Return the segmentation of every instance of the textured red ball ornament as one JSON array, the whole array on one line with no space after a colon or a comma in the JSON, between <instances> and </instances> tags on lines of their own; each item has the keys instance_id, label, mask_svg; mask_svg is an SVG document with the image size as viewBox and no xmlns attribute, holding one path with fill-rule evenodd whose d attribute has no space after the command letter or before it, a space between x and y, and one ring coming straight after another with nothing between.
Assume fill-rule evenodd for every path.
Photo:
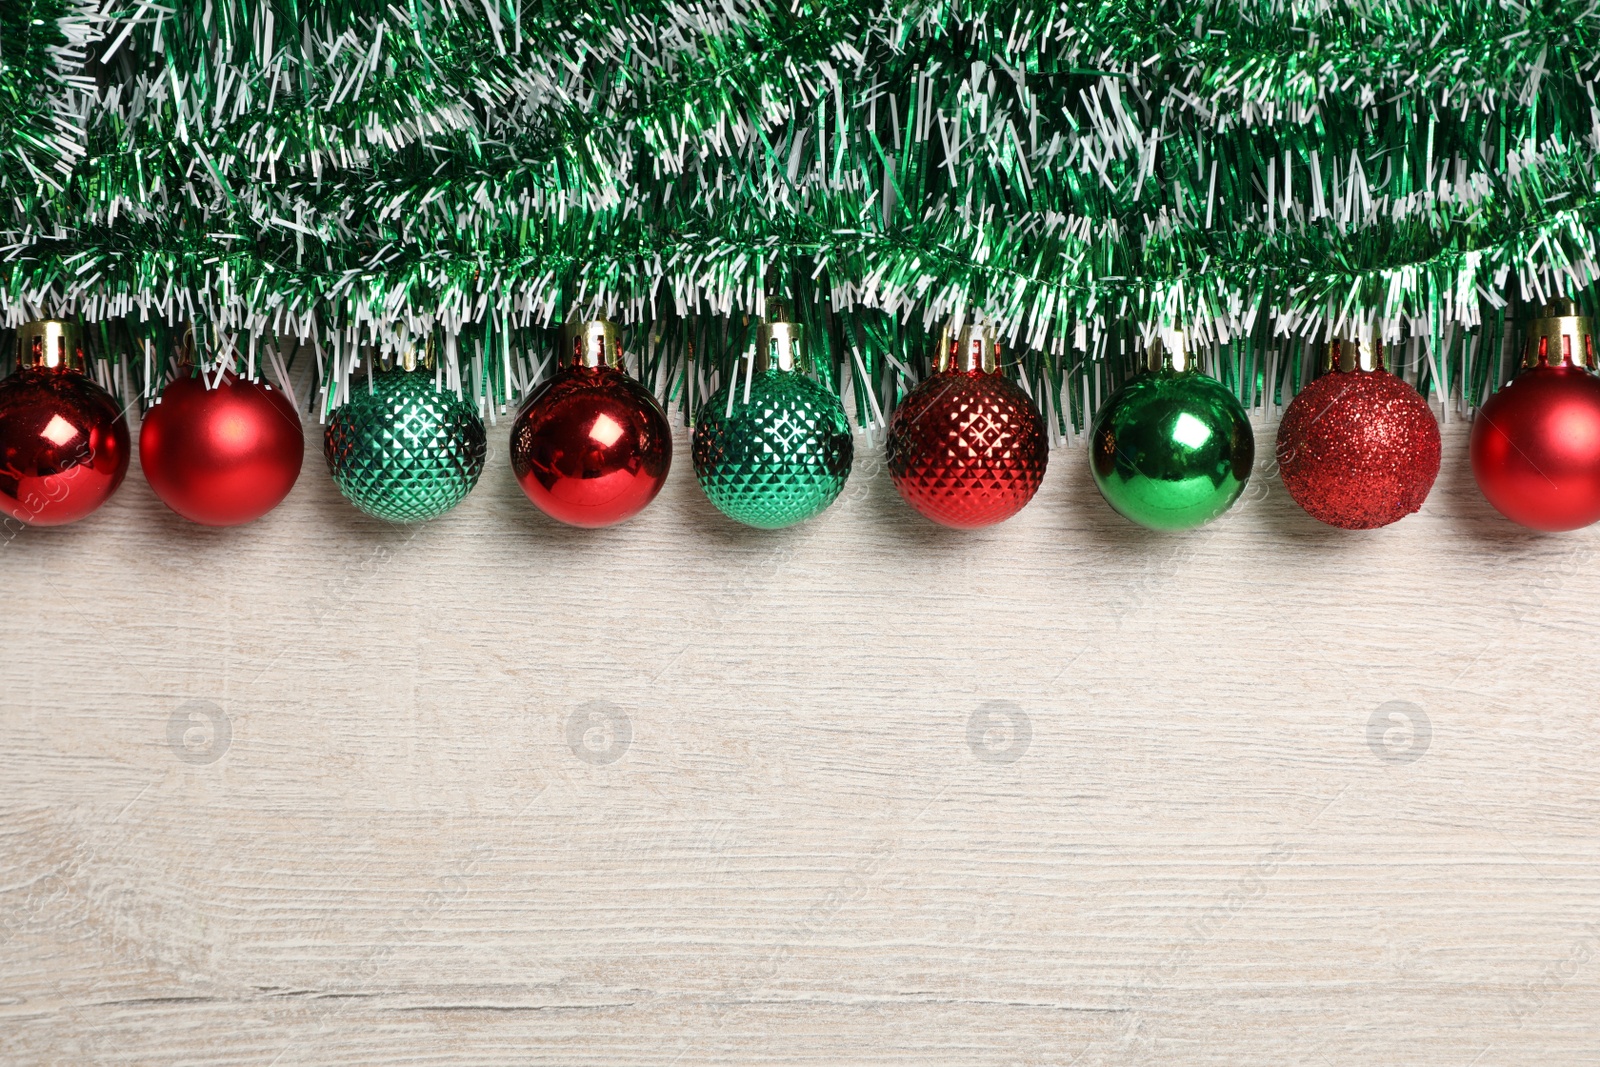
<instances>
[{"instance_id":1,"label":"textured red ball ornament","mask_svg":"<svg viewBox=\"0 0 1600 1067\"><path fill-rule=\"evenodd\" d=\"M168 507L188 520L208 526L231 526L247 523L267 513L287 496L301 471L305 439L297 411L284 393L264 383L240 378L228 371L215 387L186 368L164 390L159 402L146 413L141 429L139 447L142 469L151 488Z\"/></svg>"},{"instance_id":2,"label":"textured red ball ornament","mask_svg":"<svg viewBox=\"0 0 1600 1067\"><path fill-rule=\"evenodd\" d=\"M899 404L891 417L886 452L891 478L897 490L912 508L937 523L957 529L976 529L1004 521L1027 504L1039 489L1049 457L1044 421L1030 397L998 372L996 337L992 328L968 325L945 335L936 354L934 373Z\"/></svg>"},{"instance_id":3,"label":"textured red ball ornament","mask_svg":"<svg viewBox=\"0 0 1600 1067\"><path fill-rule=\"evenodd\" d=\"M74 323L50 320L27 323L17 331L17 371L0 382L0 512L29 525L52 526L74 522L99 508L120 485L126 473L130 455L128 425L113 397L83 374L84 360L78 327Z\"/></svg>"},{"instance_id":4,"label":"textured red ball ornament","mask_svg":"<svg viewBox=\"0 0 1600 1067\"><path fill-rule=\"evenodd\" d=\"M1385 370L1381 340L1364 347L1357 340L1339 339L1327 345L1323 375L1296 396L1284 416L1277 436L1277 460L1283 483L1296 503L1317 520L1343 529L1370 529L1385 526L1419 510L1431 489L1440 468L1441 440L1437 420L1424 399L1414 388Z\"/></svg>"},{"instance_id":5,"label":"textured red ball ornament","mask_svg":"<svg viewBox=\"0 0 1600 1067\"><path fill-rule=\"evenodd\" d=\"M645 508L660 491L671 466L672 433L663 407L647 389L622 371L622 353L618 328L603 319L568 325L563 331L563 364L554 376L536 388L522 406L511 431L512 468L526 496L548 516L573 527L598 528L623 522Z\"/></svg>"},{"instance_id":6,"label":"textured red ball ornament","mask_svg":"<svg viewBox=\"0 0 1600 1067\"><path fill-rule=\"evenodd\" d=\"M1528 326L1523 371L1486 401L1475 417L1469 447L1473 474L1486 499L1504 516L1530 529L1552 532L1576 529L1600 521L1600 380L1586 368L1594 366L1593 321L1577 315L1571 300L1555 300Z\"/></svg>"}]
</instances>

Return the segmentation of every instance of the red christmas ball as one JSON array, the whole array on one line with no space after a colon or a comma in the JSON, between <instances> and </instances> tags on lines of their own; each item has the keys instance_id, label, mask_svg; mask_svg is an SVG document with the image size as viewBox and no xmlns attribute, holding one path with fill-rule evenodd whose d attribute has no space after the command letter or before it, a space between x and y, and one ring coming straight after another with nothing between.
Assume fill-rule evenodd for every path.
<instances>
[{"instance_id":1,"label":"red christmas ball","mask_svg":"<svg viewBox=\"0 0 1600 1067\"><path fill-rule=\"evenodd\" d=\"M1510 520L1535 530L1554 532L1576 529L1600 521L1600 379L1581 367L1565 364L1555 366L1541 365L1526 369L1487 400L1475 417L1470 440L1471 467L1479 488L1494 507Z\"/></svg>"},{"instance_id":2,"label":"red christmas ball","mask_svg":"<svg viewBox=\"0 0 1600 1067\"><path fill-rule=\"evenodd\" d=\"M139 445L142 469L150 486L166 505L186 519L208 526L231 526L249 522L267 513L286 497L300 474L304 452L304 435L298 414L286 395L266 384L225 373L220 384L209 388L207 378L184 373L168 385L143 420Z\"/></svg>"},{"instance_id":3,"label":"red christmas ball","mask_svg":"<svg viewBox=\"0 0 1600 1067\"><path fill-rule=\"evenodd\" d=\"M101 387L68 364L49 365L26 365L0 383L0 512L29 525L52 526L75 522L99 508L122 483L130 459L129 428L115 400Z\"/></svg>"},{"instance_id":4,"label":"red christmas ball","mask_svg":"<svg viewBox=\"0 0 1600 1067\"><path fill-rule=\"evenodd\" d=\"M647 389L615 366L568 366L535 389L524 402L510 434L513 470L526 496L548 516L574 527L598 528L622 522L641 511L660 492L672 463L672 436L666 413Z\"/></svg>"},{"instance_id":5,"label":"red christmas ball","mask_svg":"<svg viewBox=\"0 0 1600 1067\"><path fill-rule=\"evenodd\" d=\"M1030 398L1017 386L993 370L950 368L931 375L900 403L891 417L886 452L891 477L896 489L912 508L933 521L957 529L976 529L1006 520L1025 506L1038 490L1048 463L1048 446L1043 419Z\"/></svg>"},{"instance_id":6,"label":"red christmas ball","mask_svg":"<svg viewBox=\"0 0 1600 1067\"><path fill-rule=\"evenodd\" d=\"M1343 529L1369 529L1385 526L1419 510L1439 473L1442 444L1437 420L1423 397L1413 387L1384 370L1354 370L1326 372L1294 398L1281 423L1277 439L1277 460L1283 483L1296 503L1317 520Z\"/></svg>"}]
</instances>

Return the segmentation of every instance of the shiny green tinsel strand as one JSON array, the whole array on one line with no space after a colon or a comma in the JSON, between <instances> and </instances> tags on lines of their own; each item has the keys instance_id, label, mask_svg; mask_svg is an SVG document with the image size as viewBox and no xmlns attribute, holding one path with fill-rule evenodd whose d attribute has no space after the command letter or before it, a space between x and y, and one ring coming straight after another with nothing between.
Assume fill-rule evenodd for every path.
<instances>
[{"instance_id":1,"label":"shiny green tinsel strand","mask_svg":"<svg viewBox=\"0 0 1600 1067\"><path fill-rule=\"evenodd\" d=\"M323 369L314 408L332 410L377 356L431 340L454 357L440 375L492 419L548 370L553 324L570 315L604 313L627 322L638 374L688 412L729 374L775 275L820 345L819 373L846 396L858 425L875 426L926 369L927 349L945 316L982 313L1000 323L1013 367L1062 433L1080 430L1127 370L1141 335L1159 323L1182 322L1211 353L1217 374L1247 403L1280 405L1306 380L1316 338L1376 319L1417 384L1470 407L1500 382L1508 303L1568 292L1594 304L1600 13L1480 2L1298 5L1278 2L1044 3L596 4L579 13L519 2L345 0L306 8L289 0L190 0L114 9L33 0L25 48L8 31L0 81L13 152L0 158L7 203L0 281L8 322L45 310L129 323L105 334L107 351L166 351L150 334L194 321L251 350L289 338Z\"/></svg>"}]
</instances>

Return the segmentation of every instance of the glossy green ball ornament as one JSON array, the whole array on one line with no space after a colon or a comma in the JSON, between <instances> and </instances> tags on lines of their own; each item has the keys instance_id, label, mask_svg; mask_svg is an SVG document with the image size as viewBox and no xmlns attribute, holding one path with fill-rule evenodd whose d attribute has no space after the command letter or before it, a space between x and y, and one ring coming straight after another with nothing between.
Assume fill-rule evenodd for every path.
<instances>
[{"instance_id":1,"label":"glossy green ball ornament","mask_svg":"<svg viewBox=\"0 0 1600 1067\"><path fill-rule=\"evenodd\" d=\"M482 471L486 450L485 426L474 407L454 392L436 387L434 370L397 368L374 375L370 389L358 379L352 382L352 398L335 412L325 431L324 449L329 469L344 496L365 513L391 522L404 523L434 518L452 509L473 489Z\"/></svg>"},{"instance_id":2,"label":"glossy green ball ornament","mask_svg":"<svg viewBox=\"0 0 1600 1067\"><path fill-rule=\"evenodd\" d=\"M840 495L853 461L853 441L840 398L805 373L799 350L800 326L786 321L772 321L759 326L756 349L747 360L741 360L731 380L704 404L696 421L692 445L693 466L702 489L715 507L739 523L762 529L780 529L802 522L823 511Z\"/></svg>"},{"instance_id":3,"label":"glossy green ball ornament","mask_svg":"<svg viewBox=\"0 0 1600 1067\"><path fill-rule=\"evenodd\" d=\"M1117 512L1139 525L1156 530L1182 530L1201 526L1225 512L1240 495L1249 478L1254 459L1254 436L1242 405L1220 382L1188 367L1181 334L1169 330L1149 347L1148 371L1125 384L1104 407L1093 424L1090 459L1093 475L1103 497Z\"/></svg>"}]
</instances>

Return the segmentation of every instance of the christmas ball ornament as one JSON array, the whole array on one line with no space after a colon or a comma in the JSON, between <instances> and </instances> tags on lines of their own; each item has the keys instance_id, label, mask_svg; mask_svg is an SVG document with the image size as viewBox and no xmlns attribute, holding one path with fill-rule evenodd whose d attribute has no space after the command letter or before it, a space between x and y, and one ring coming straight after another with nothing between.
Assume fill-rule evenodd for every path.
<instances>
[{"instance_id":1,"label":"christmas ball ornament","mask_svg":"<svg viewBox=\"0 0 1600 1067\"><path fill-rule=\"evenodd\" d=\"M1591 371L1595 364L1592 319L1578 315L1571 300L1557 299L1528 325L1522 371L1484 403L1474 418L1469 448L1472 472L1483 495L1502 515L1530 529L1549 532L1577 529L1600 520L1600 380Z\"/></svg>"},{"instance_id":2,"label":"christmas ball ornament","mask_svg":"<svg viewBox=\"0 0 1600 1067\"><path fill-rule=\"evenodd\" d=\"M143 419L139 443L141 467L151 488L168 507L188 520L207 526L234 526L260 518L283 500L298 479L304 454L304 435L298 414L286 394L264 382L248 380L226 371L217 383L184 367Z\"/></svg>"},{"instance_id":3,"label":"christmas ball ornament","mask_svg":"<svg viewBox=\"0 0 1600 1067\"><path fill-rule=\"evenodd\" d=\"M1419 510L1434 482L1440 466L1441 442L1437 420L1421 394L1385 369L1381 340L1364 347L1355 339L1335 339L1326 348L1323 374L1297 395L1285 413L1278 432L1276 454L1282 481L1296 503L1317 520L1343 529L1371 529L1387 525Z\"/></svg>"},{"instance_id":4,"label":"christmas ball ornament","mask_svg":"<svg viewBox=\"0 0 1600 1067\"><path fill-rule=\"evenodd\" d=\"M378 518L401 523L425 520L447 513L472 490L482 471L486 450L485 426L474 407L454 392L438 387L432 370L409 354L400 365L373 375L370 387L353 380L350 400L335 412L325 431L324 450L328 466L342 493L359 509Z\"/></svg>"},{"instance_id":5,"label":"christmas ball ornament","mask_svg":"<svg viewBox=\"0 0 1600 1067\"><path fill-rule=\"evenodd\" d=\"M896 407L890 422L886 456L894 487L912 508L937 523L957 529L976 529L1004 521L1025 506L1037 492L1048 462L1048 444L1043 420L1031 398L998 371L998 346L992 326L967 325L946 331L935 354L934 372Z\"/></svg>"},{"instance_id":6,"label":"christmas ball ornament","mask_svg":"<svg viewBox=\"0 0 1600 1067\"><path fill-rule=\"evenodd\" d=\"M760 324L755 351L743 360L733 378L704 405L696 421L692 446L693 466L702 489L715 507L737 522L763 529L779 529L804 521L824 511L840 493L852 467L853 441L840 398L805 373L799 325L782 320Z\"/></svg>"},{"instance_id":7,"label":"christmas ball ornament","mask_svg":"<svg viewBox=\"0 0 1600 1067\"><path fill-rule=\"evenodd\" d=\"M1181 331L1166 330L1151 343L1146 353L1147 371L1123 385L1104 406L1093 424L1090 454L1092 475L1104 499L1121 515L1148 529L1171 531L1194 528L1216 519L1235 502L1248 480L1254 459L1254 437L1242 405L1222 384L1192 367Z\"/></svg>"},{"instance_id":8,"label":"christmas ball ornament","mask_svg":"<svg viewBox=\"0 0 1600 1067\"><path fill-rule=\"evenodd\" d=\"M0 382L0 512L29 525L52 526L74 522L96 510L111 496L125 477L130 457L129 429L120 409L110 394L86 376L80 331L76 324L58 320L28 322L17 330L17 371Z\"/></svg>"},{"instance_id":9,"label":"christmas ball ornament","mask_svg":"<svg viewBox=\"0 0 1600 1067\"><path fill-rule=\"evenodd\" d=\"M672 462L671 428L660 404L647 389L624 372L619 330L611 323L602 319L570 324L563 330L560 369L527 396L510 433L513 473L529 499L546 514L564 524L586 528L606 527L629 519L651 502L662 488Z\"/></svg>"}]
</instances>

